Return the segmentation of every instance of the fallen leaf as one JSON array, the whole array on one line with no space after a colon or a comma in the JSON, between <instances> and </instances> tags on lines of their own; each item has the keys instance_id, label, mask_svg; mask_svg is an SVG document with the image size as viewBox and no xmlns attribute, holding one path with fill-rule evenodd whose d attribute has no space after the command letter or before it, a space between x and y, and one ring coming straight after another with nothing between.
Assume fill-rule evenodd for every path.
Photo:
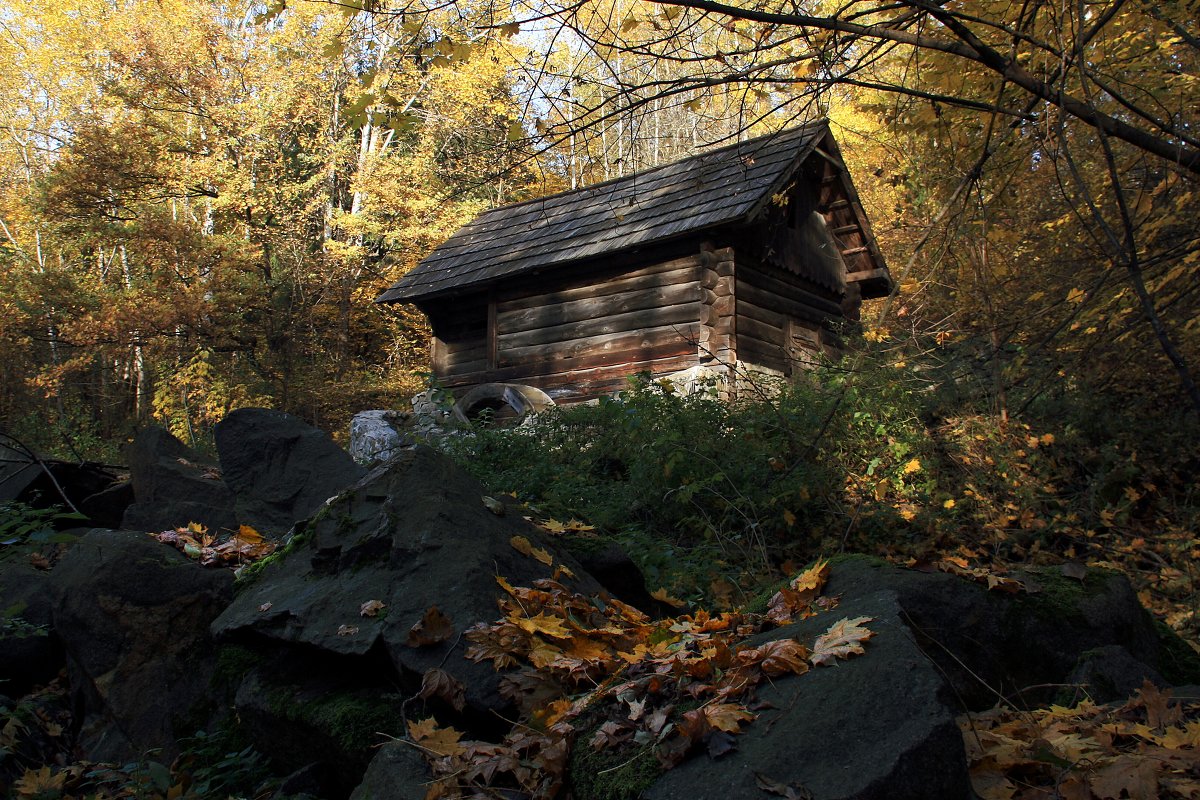
<instances>
[{"instance_id":1,"label":"fallen leaf","mask_svg":"<svg viewBox=\"0 0 1200 800\"><path fill-rule=\"evenodd\" d=\"M565 627L562 620L556 617L550 616L543 612L531 618L522 618L510 619L514 624L531 634L541 634L550 636L554 638L567 639L571 638L571 631Z\"/></svg>"},{"instance_id":2,"label":"fallen leaf","mask_svg":"<svg viewBox=\"0 0 1200 800\"><path fill-rule=\"evenodd\" d=\"M735 749L735 739L729 734L718 730L707 736L706 745L707 752L710 758L716 759L727 754Z\"/></svg>"},{"instance_id":3,"label":"fallen leaf","mask_svg":"<svg viewBox=\"0 0 1200 800\"><path fill-rule=\"evenodd\" d=\"M265 602L258 607L259 612L265 612L269 611L272 607L274 603L267 601L269 602Z\"/></svg>"},{"instance_id":4,"label":"fallen leaf","mask_svg":"<svg viewBox=\"0 0 1200 800\"><path fill-rule=\"evenodd\" d=\"M360 608L360 616L367 617L375 617L388 606L379 600L371 600L362 604Z\"/></svg>"},{"instance_id":5,"label":"fallen leaf","mask_svg":"<svg viewBox=\"0 0 1200 800\"><path fill-rule=\"evenodd\" d=\"M873 636L873 632L860 626L873 620L869 617L859 617L852 619L843 619L831 626L826 633L818 637L813 647L813 652L809 659L814 665L827 666L834 664L838 658L847 658L851 655L864 653L862 643Z\"/></svg>"},{"instance_id":6,"label":"fallen leaf","mask_svg":"<svg viewBox=\"0 0 1200 800\"><path fill-rule=\"evenodd\" d=\"M738 704L730 703L709 704L703 708L705 716L709 724L715 729L729 733L739 733L741 723L752 721L756 716Z\"/></svg>"},{"instance_id":7,"label":"fallen leaf","mask_svg":"<svg viewBox=\"0 0 1200 800\"><path fill-rule=\"evenodd\" d=\"M458 712L462 712L465 707L465 685L442 668L431 668L424 673L418 697L425 699L438 698L446 702Z\"/></svg>"},{"instance_id":8,"label":"fallen leaf","mask_svg":"<svg viewBox=\"0 0 1200 800\"><path fill-rule=\"evenodd\" d=\"M1065 576L1082 582L1085 578L1088 571L1086 566L1077 562L1066 562L1060 566L1061 574Z\"/></svg>"},{"instance_id":9,"label":"fallen leaf","mask_svg":"<svg viewBox=\"0 0 1200 800\"><path fill-rule=\"evenodd\" d=\"M533 557L541 563L550 566L553 562L553 558L551 554L544 549L534 547L526 537L517 535L512 537L510 540L512 547L524 555Z\"/></svg>"},{"instance_id":10,"label":"fallen leaf","mask_svg":"<svg viewBox=\"0 0 1200 800\"><path fill-rule=\"evenodd\" d=\"M759 772L755 772L755 781L758 788L770 794L785 798L785 800L812 800L813 796L811 792L798 784L794 783L785 785L766 776Z\"/></svg>"},{"instance_id":11,"label":"fallen leaf","mask_svg":"<svg viewBox=\"0 0 1200 800\"><path fill-rule=\"evenodd\" d=\"M675 608L684 608L687 604L681 599L671 596L664 587L658 589L651 593L652 598Z\"/></svg>"},{"instance_id":12,"label":"fallen leaf","mask_svg":"<svg viewBox=\"0 0 1200 800\"><path fill-rule=\"evenodd\" d=\"M355 635L359 632L359 628L356 626L352 626L345 624L339 626L337 633L338 636L351 636Z\"/></svg>"},{"instance_id":13,"label":"fallen leaf","mask_svg":"<svg viewBox=\"0 0 1200 800\"><path fill-rule=\"evenodd\" d=\"M500 501L490 496L482 496L482 502L489 511L498 516L504 516L506 512L505 505Z\"/></svg>"},{"instance_id":14,"label":"fallen leaf","mask_svg":"<svg viewBox=\"0 0 1200 800\"><path fill-rule=\"evenodd\" d=\"M450 618L433 605L424 614L421 620L412 626L406 637L406 644L411 647L421 647L433 645L448 640L454 633L452 622Z\"/></svg>"},{"instance_id":15,"label":"fallen leaf","mask_svg":"<svg viewBox=\"0 0 1200 800\"><path fill-rule=\"evenodd\" d=\"M809 670L808 662L809 652L804 645L793 639L781 639L765 643L759 647L741 651L738 655L738 661L747 666L757 666L765 675L772 677L789 673L803 674Z\"/></svg>"},{"instance_id":16,"label":"fallen leaf","mask_svg":"<svg viewBox=\"0 0 1200 800\"><path fill-rule=\"evenodd\" d=\"M424 749L440 756L458 756L466 752L466 748L458 743L463 734L452 727L441 728L437 726L436 720L431 717L419 722L409 722L408 727L409 734L415 743Z\"/></svg>"}]
</instances>

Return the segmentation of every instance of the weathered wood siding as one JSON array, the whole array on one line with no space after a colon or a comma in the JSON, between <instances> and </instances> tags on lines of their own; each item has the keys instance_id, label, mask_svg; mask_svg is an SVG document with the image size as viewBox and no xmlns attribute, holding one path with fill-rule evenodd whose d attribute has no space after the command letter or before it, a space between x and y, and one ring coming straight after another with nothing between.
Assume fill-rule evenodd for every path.
<instances>
[{"instance_id":1,"label":"weathered wood siding","mask_svg":"<svg viewBox=\"0 0 1200 800\"><path fill-rule=\"evenodd\" d=\"M824 327L830 322L842 319L841 297L831 291L788 271L763 263L748 253L739 250L735 285L736 313L734 324L737 332L736 345L738 359L741 363L756 365L784 374L791 374L796 365L807 360L807 353L819 352L825 339Z\"/></svg>"},{"instance_id":2,"label":"weathered wood siding","mask_svg":"<svg viewBox=\"0 0 1200 800\"><path fill-rule=\"evenodd\" d=\"M558 402L577 402L620 390L631 375L646 370L660 375L694 366L705 320L710 318L712 293L703 286L700 253L636 268L616 269L536 288L529 282L480 303L463 304L461 311L445 305L428 310L439 319L433 346L434 371L442 384L460 394L476 385L489 382L516 382L541 388Z\"/></svg>"}]
</instances>

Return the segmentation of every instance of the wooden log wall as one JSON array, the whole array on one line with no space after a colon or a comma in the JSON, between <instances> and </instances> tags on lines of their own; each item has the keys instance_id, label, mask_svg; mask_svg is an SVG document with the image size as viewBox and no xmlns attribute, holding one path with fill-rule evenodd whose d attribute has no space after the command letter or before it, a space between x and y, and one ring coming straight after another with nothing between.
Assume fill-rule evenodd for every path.
<instances>
[{"instance_id":1,"label":"wooden log wall","mask_svg":"<svg viewBox=\"0 0 1200 800\"><path fill-rule=\"evenodd\" d=\"M698 348L699 363L711 366L727 365L732 366L738 359L737 338L738 334L735 295L735 257L733 248L728 247L717 249L705 242L701 249L700 260L701 266L700 285L704 292Z\"/></svg>"},{"instance_id":2,"label":"wooden log wall","mask_svg":"<svg viewBox=\"0 0 1200 800\"><path fill-rule=\"evenodd\" d=\"M832 292L789 272L744 255L739 257L736 285L736 309L737 351L740 362L756 365L785 374L791 374L795 365L804 361L797 349L819 349L824 326L842 320L841 299Z\"/></svg>"},{"instance_id":3,"label":"wooden log wall","mask_svg":"<svg viewBox=\"0 0 1200 800\"><path fill-rule=\"evenodd\" d=\"M547 288L516 287L488 303L486 335L457 342L435 341L435 373L447 388L458 389L488 382L518 382L540 387L558 401L570 402L584 400L622 389L631 375L644 370L659 374L685 369L696 364L696 352L712 293L701 286L700 256L692 255L633 270L585 277Z\"/></svg>"}]
</instances>

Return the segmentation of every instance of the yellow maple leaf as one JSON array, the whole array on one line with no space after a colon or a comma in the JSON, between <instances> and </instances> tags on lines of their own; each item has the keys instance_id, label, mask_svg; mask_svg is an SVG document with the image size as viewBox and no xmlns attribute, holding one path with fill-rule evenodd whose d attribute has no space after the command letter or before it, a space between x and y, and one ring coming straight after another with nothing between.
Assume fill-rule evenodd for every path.
<instances>
[{"instance_id":1,"label":"yellow maple leaf","mask_svg":"<svg viewBox=\"0 0 1200 800\"><path fill-rule=\"evenodd\" d=\"M852 619L843 619L831 626L826 633L818 637L814 645L812 654L809 659L815 665L828 666L834 664L838 658L847 658L851 655L864 653L862 643L873 636L873 632L862 627L863 623L871 622L872 618L864 616Z\"/></svg>"},{"instance_id":2,"label":"yellow maple leaf","mask_svg":"<svg viewBox=\"0 0 1200 800\"><path fill-rule=\"evenodd\" d=\"M923 468L918 458L914 458L907 462L903 468L903 474L908 475L919 471Z\"/></svg>"},{"instance_id":3,"label":"yellow maple leaf","mask_svg":"<svg viewBox=\"0 0 1200 800\"><path fill-rule=\"evenodd\" d=\"M730 703L719 703L704 706L704 716L712 727L728 733L739 733L741 723L752 721L756 716L738 704Z\"/></svg>"},{"instance_id":4,"label":"yellow maple leaf","mask_svg":"<svg viewBox=\"0 0 1200 800\"><path fill-rule=\"evenodd\" d=\"M664 587L651 592L651 597L654 599L676 608L682 608L686 606L685 602L677 598L670 595Z\"/></svg>"},{"instance_id":5,"label":"yellow maple leaf","mask_svg":"<svg viewBox=\"0 0 1200 800\"><path fill-rule=\"evenodd\" d=\"M509 617L509 621L531 634L543 634L554 638L567 639L571 638L571 631L564 626L562 619L553 617L542 612L532 618Z\"/></svg>"},{"instance_id":6,"label":"yellow maple leaf","mask_svg":"<svg viewBox=\"0 0 1200 800\"><path fill-rule=\"evenodd\" d=\"M514 549L526 556L530 556L549 567L553 562L553 558L551 554L544 549L534 547L526 537L517 535L510 538L510 543Z\"/></svg>"},{"instance_id":7,"label":"yellow maple leaf","mask_svg":"<svg viewBox=\"0 0 1200 800\"><path fill-rule=\"evenodd\" d=\"M415 743L424 749L440 756L455 756L463 754L466 749L458 743L463 734L452 727L439 728L435 719L431 717L419 722L409 722L408 727L410 735Z\"/></svg>"}]
</instances>

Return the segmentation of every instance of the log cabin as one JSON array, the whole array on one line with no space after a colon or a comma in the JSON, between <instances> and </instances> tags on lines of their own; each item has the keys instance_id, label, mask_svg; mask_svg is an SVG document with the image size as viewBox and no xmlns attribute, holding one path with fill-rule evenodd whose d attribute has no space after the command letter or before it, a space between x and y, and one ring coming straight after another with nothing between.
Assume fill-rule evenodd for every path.
<instances>
[{"instance_id":1,"label":"log cabin","mask_svg":"<svg viewBox=\"0 0 1200 800\"><path fill-rule=\"evenodd\" d=\"M580 402L622 389L635 372L663 376L704 365L723 371L746 369L787 376L839 345L839 333L858 320L861 301L890 293L892 281L828 124L822 121L749 140L607 182L486 211L456 233L375 300L380 303L411 302L427 315L432 329L432 372L439 384L457 397L495 384L537 387L558 403Z\"/></svg>"}]
</instances>

